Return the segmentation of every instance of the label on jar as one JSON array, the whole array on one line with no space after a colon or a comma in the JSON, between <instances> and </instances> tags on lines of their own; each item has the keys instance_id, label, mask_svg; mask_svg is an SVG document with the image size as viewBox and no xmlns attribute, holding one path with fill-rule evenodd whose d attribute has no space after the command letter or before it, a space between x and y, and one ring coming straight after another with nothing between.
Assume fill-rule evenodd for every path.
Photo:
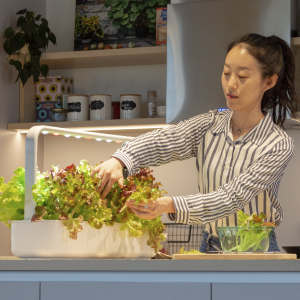
<instances>
[{"instance_id":1,"label":"label on jar","mask_svg":"<svg viewBox=\"0 0 300 300\"><path fill-rule=\"evenodd\" d=\"M134 101L124 100L126 101L122 101L121 104L121 109L124 110L134 110L132 109L136 108L136 103Z\"/></svg>"},{"instance_id":2,"label":"label on jar","mask_svg":"<svg viewBox=\"0 0 300 300\"><path fill-rule=\"evenodd\" d=\"M79 102L71 102L73 103L68 103L68 112L81 112L81 103Z\"/></svg>"},{"instance_id":3,"label":"label on jar","mask_svg":"<svg viewBox=\"0 0 300 300\"><path fill-rule=\"evenodd\" d=\"M148 105L148 117L156 117L157 115L157 107L156 102L149 102Z\"/></svg>"},{"instance_id":4,"label":"label on jar","mask_svg":"<svg viewBox=\"0 0 300 300\"><path fill-rule=\"evenodd\" d=\"M96 101L91 101L91 110L100 110L104 107L104 103L100 100L94 100Z\"/></svg>"}]
</instances>

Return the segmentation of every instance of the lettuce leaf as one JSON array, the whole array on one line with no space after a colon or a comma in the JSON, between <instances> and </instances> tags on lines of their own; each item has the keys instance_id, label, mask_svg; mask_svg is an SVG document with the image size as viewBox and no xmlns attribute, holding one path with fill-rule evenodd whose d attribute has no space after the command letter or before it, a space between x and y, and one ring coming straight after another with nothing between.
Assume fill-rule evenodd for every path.
<instances>
[{"instance_id":1,"label":"lettuce leaf","mask_svg":"<svg viewBox=\"0 0 300 300\"><path fill-rule=\"evenodd\" d=\"M245 252L252 248L254 252L255 251L263 249L261 245L262 240L269 237L269 231L263 227L271 227L269 228L275 227L275 222L264 222L264 219L266 219L266 215L262 212L258 216L255 212L250 216L242 211L238 211L238 225L241 227L238 231L236 235L236 246L228 250L228 252L238 251L239 252Z\"/></svg>"},{"instance_id":2,"label":"lettuce leaf","mask_svg":"<svg viewBox=\"0 0 300 300\"><path fill-rule=\"evenodd\" d=\"M4 183L4 179L2 176L0 179L0 221L4 223L7 227L11 228L10 222L13 220L20 220L24 219L24 211L25 189L25 172L24 168L20 167L15 170L14 173L15 174L8 183Z\"/></svg>"}]
</instances>

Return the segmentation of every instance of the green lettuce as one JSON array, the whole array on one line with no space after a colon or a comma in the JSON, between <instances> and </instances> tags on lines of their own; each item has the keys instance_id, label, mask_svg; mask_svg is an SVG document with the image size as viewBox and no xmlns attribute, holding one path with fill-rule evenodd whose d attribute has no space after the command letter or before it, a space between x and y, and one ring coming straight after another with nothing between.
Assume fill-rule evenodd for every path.
<instances>
[{"instance_id":1,"label":"green lettuce","mask_svg":"<svg viewBox=\"0 0 300 300\"><path fill-rule=\"evenodd\" d=\"M68 231L70 239L77 239L77 234L83 229L81 225L82 221L87 221L90 226L96 229L101 229L104 225L108 226L112 226L116 223L121 223L121 230L127 230L130 236L139 237L145 233L149 233L148 245L159 251L162 247L160 242L164 240L164 227L160 217L150 220L145 220L138 217L129 209L124 209L127 199L133 199L137 202L144 201L155 200L163 195L165 191L159 189L161 183L155 181L152 172L149 168L142 168L132 176L124 180L124 185L122 189L115 183L108 194L105 200L101 200L97 188L101 180L96 177L92 178L90 174L93 168L89 165L87 161L82 160L79 166L71 165L63 169L56 167L43 174L38 174L37 182L33 186L33 197L36 204L36 214L33 216L32 221L44 219L45 220L62 220Z\"/></svg>"},{"instance_id":2,"label":"green lettuce","mask_svg":"<svg viewBox=\"0 0 300 300\"><path fill-rule=\"evenodd\" d=\"M63 224L69 232L69 237L76 240L78 235L83 229L81 223L86 220L90 226L96 229L100 229L104 226L113 226L116 222L121 224L121 230L127 230L130 236L135 237L139 237L145 233L149 235L147 244L153 248L156 252L163 248L160 243L166 238L163 233L165 227L160 217L149 220L139 219L125 204L128 199L134 199L136 203L143 201L155 200L160 197L166 192L160 189L161 183L156 181L152 174L153 171L148 168L142 168L132 176L124 180L124 185L122 189L115 183L106 198L102 200L97 190L100 183L100 179L96 177L92 178L90 175L93 168L86 160L82 160L79 166L71 165L65 168L53 167L50 171L43 173L37 172L37 180L32 189L33 198L36 203L35 213L32 218L33 222L37 220L62 220ZM6 226L10 227L10 221L24 219L25 177L25 170L19 167L9 183L5 184L3 178L0 178L0 222L4 222Z\"/></svg>"},{"instance_id":3,"label":"green lettuce","mask_svg":"<svg viewBox=\"0 0 300 300\"><path fill-rule=\"evenodd\" d=\"M270 229L275 226L275 222L264 222L264 219L266 219L266 215L262 212L258 217L256 213L254 213L250 216L242 211L238 211L238 224L241 228L237 230L236 239L236 246L228 250L228 252L232 252L236 251L241 252L246 252L252 247L253 251L262 250L261 243L263 239L269 238L269 230L266 230L265 227L270 227Z\"/></svg>"},{"instance_id":4,"label":"green lettuce","mask_svg":"<svg viewBox=\"0 0 300 300\"><path fill-rule=\"evenodd\" d=\"M8 183L4 183L4 179L2 176L0 179L0 221L4 223L7 227L11 228L10 222L13 220L20 220L24 219L24 211L25 189L25 172L24 168L20 167L14 171L14 175Z\"/></svg>"}]
</instances>

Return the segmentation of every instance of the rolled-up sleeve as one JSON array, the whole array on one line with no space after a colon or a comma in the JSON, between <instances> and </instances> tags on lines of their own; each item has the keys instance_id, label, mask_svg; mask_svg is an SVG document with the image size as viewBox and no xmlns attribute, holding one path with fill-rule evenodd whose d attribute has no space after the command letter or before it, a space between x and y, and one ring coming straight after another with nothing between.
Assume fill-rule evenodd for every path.
<instances>
[{"instance_id":1,"label":"rolled-up sleeve","mask_svg":"<svg viewBox=\"0 0 300 300\"><path fill-rule=\"evenodd\" d=\"M294 152L294 144L292 138L285 138L280 141L269 151L260 157L255 161L243 172L238 176L234 177L231 181L220 186L216 191L206 194L202 194L190 195L182 197L172 197L176 211L176 214L169 214L169 218L174 220L176 223L189 224L204 224L218 220L228 216L240 210L256 196L270 187L282 178L284 171Z\"/></svg>"}]
</instances>

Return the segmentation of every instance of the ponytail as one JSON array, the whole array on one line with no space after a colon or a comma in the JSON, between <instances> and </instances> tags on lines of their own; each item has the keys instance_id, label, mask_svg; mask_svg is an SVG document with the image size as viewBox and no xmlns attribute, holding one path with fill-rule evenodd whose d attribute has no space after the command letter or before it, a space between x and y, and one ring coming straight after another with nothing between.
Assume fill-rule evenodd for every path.
<instances>
[{"instance_id":1,"label":"ponytail","mask_svg":"<svg viewBox=\"0 0 300 300\"><path fill-rule=\"evenodd\" d=\"M266 91L263 96L261 104L261 109L263 112L272 109L272 114L273 122L283 128L283 126L287 113L291 115L292 118L297 118L296 105L299 102L295 92L295 62L293 54L288 44L282 39L274 35L272 36L266 37L256 34L248 34L231 43L227 49L227 53L234 47L239 45L246 48L247 52L257 60L261 68L262 74L262 79L268 78L275 74L279 77L274 87Z\"/></svg>"}]
</instances>

